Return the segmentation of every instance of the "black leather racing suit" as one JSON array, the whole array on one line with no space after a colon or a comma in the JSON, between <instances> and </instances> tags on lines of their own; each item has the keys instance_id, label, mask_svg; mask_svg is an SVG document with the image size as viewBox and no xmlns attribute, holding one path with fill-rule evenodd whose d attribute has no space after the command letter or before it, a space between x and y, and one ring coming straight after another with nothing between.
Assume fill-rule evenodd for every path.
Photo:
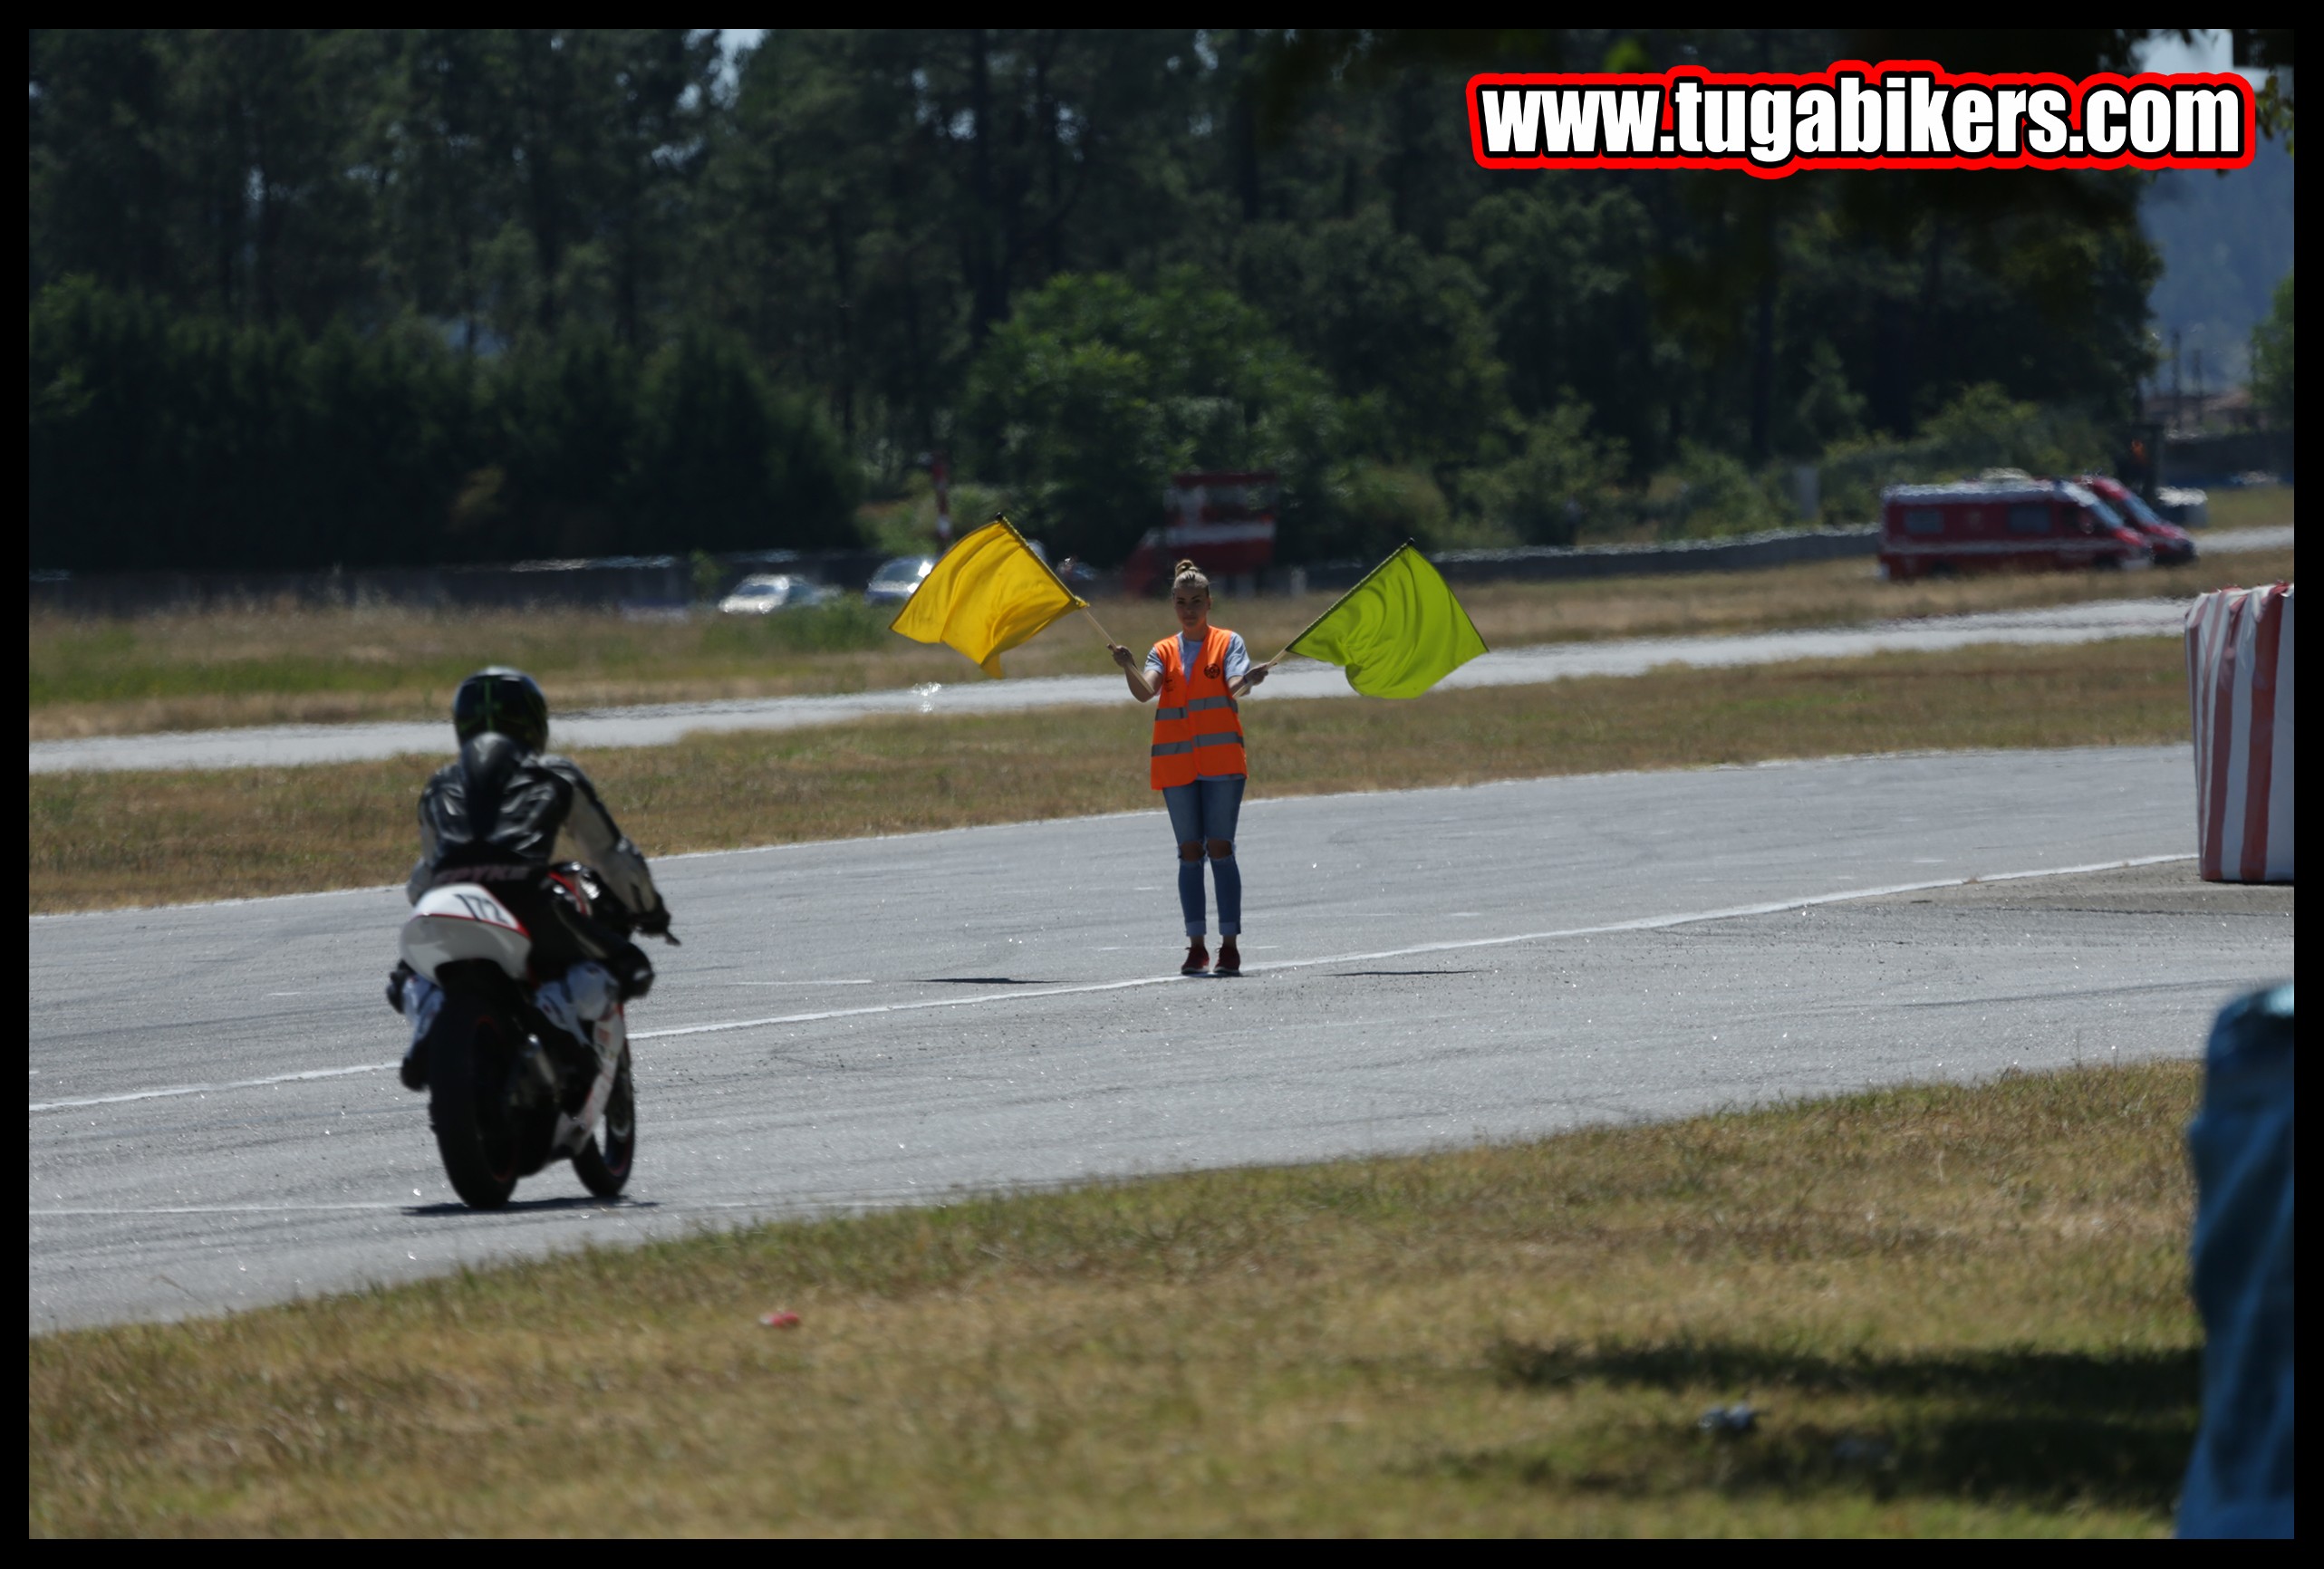
<instances>
[{"instance_id":1,"label":"black leather racing suit","mask_svg":"<svg viewBox=\"0 0 2324 1569\"><path fill-rule=\"evenodd\" d=\"M612 928L581 914L570 901L553 893L545 871L554 861L582 861L595 869L609 891L632 912L641 931L667 930L668 916L643 856L618 828L582 769L566 757L531 752L506 736L486 732L463 744L460 758L437 772L421 794L418 813L422 853L406 888L413 903L430 888L448 882L477 881L489 885L533 935L534 972L545 979L583 959L602 963L620 979L626 995L651 984L651 970L641 951Z\"/></svg>"}]
</instances>

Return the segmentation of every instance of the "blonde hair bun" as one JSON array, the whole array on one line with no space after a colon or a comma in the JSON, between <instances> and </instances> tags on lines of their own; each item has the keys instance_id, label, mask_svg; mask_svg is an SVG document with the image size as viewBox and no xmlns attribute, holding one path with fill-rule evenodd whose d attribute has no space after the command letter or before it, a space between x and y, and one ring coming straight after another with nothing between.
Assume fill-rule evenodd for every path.
<instances>
[{"instance_id":1,"label":"blonde hair bun","mask_svg":"<svg viewBox=\"0 0 2324 1569\"><path fill-rule=\"evenodd\" d=\"M1208 577L1191 559L1181 559L1173 569L1173 583L1191 578L1201 582L1207 586L1209 582Z\"/></svg>"}]
</instances>

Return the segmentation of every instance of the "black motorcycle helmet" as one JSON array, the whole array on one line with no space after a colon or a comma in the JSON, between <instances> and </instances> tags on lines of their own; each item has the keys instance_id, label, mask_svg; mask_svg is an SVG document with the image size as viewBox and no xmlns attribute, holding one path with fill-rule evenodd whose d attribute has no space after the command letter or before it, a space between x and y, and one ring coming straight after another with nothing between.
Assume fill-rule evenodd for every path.
<instances>
[{"instance_id":1,"label":"black motorcycle helmet","mask_svg":"<svg viewBox=\"0 0 2324 1569\"><path fill-rule=\"evenodd\" d=\"M543 691L528 674L506 667L491 667L474 673L461 683L453 699L453 719L457 736L463 744L486 732L507 736L527 750L538 752L546 746L549 710Z\"/></svg>"}]
</instances>

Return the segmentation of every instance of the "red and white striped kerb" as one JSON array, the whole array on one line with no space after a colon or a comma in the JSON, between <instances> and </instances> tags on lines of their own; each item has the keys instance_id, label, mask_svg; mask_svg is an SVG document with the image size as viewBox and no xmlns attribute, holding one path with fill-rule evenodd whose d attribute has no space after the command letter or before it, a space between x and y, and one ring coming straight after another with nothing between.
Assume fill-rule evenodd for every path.
<instances>
[{"instance_id":1,"label":"red and white striped kerb","mask_svg":"<svg viewBox=\"0 0 2324 1569\"><path fill-rule=\"evenodd\" d=\"M2199 871L2203 880L2248 882L2293 881L2293 587L2281 582L2266 588L2226 590L2200 596L2187 613L2185 628L2197 784Z\"/></svg>"}]
</instances>

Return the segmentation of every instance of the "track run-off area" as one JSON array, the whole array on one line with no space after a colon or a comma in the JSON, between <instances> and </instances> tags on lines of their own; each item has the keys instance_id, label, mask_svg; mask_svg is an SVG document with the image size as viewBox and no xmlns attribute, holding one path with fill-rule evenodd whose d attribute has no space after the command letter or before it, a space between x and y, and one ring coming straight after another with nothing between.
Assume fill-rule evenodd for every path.
<instances>
[{"instance_id":1,"label":"track run-off area","mask_svg":"<svg viewBox=\"0 0 2324 1569\"><path fill-rule=\"evenodd\" d=\"M1893 621L1861 626L1544 644L1493 650L1452 672L1441 685L1447 689L1529 685L1575 678L1637 676L1672 666L1716 669L1889 653L1933 653L1980 645L2051 646L2180 634L2188 605L2183 599L2139 599ZM554 744L568 750L664 746L697 733L779 730L896 715L961 716L1122 703L1124 690L1116 674L988 680L965 665L962 682L828 695L661 703L556 713ZM30 742L29 772L137 771L298 765L371 760L445 751L446 728L433 720L252 727ZM1246 699L1254 702L1355 697L1340 669L1309 660L1292 659ZM2291 530L2252 532L2288 544Z\"/></svg>"},{"instance_id":2,"label":"track run-off area","mask_svg":"<svg viewBox=\"0 0 2324 1569\"><path fill-rule=\"evenodd\" d=\"M1250 803L1242 820L1247 975L1236 980L1180 978L1172 846L1160 812L669 858L659 868L685 948L653 948L661 979L632 1014L640 1099L639 1171L624 1203L594 1204L562 1165L524 1183L509 1210L472 1214L454 1200L437 1161L423 1101L395 1083L403 1025L380 998L405 903L391 888L30 919L30 1329L214 1312L561 1248L816 1210L941 1200L948 1194L1194 1168L1418 1150L1916 1080L1965 1080L2082 1062L2194 1055L2222 1000L2292 969L2292 892L2195 883L2190 753L2165 746L1848 758Z\"/></svg>"}]
</instances>

